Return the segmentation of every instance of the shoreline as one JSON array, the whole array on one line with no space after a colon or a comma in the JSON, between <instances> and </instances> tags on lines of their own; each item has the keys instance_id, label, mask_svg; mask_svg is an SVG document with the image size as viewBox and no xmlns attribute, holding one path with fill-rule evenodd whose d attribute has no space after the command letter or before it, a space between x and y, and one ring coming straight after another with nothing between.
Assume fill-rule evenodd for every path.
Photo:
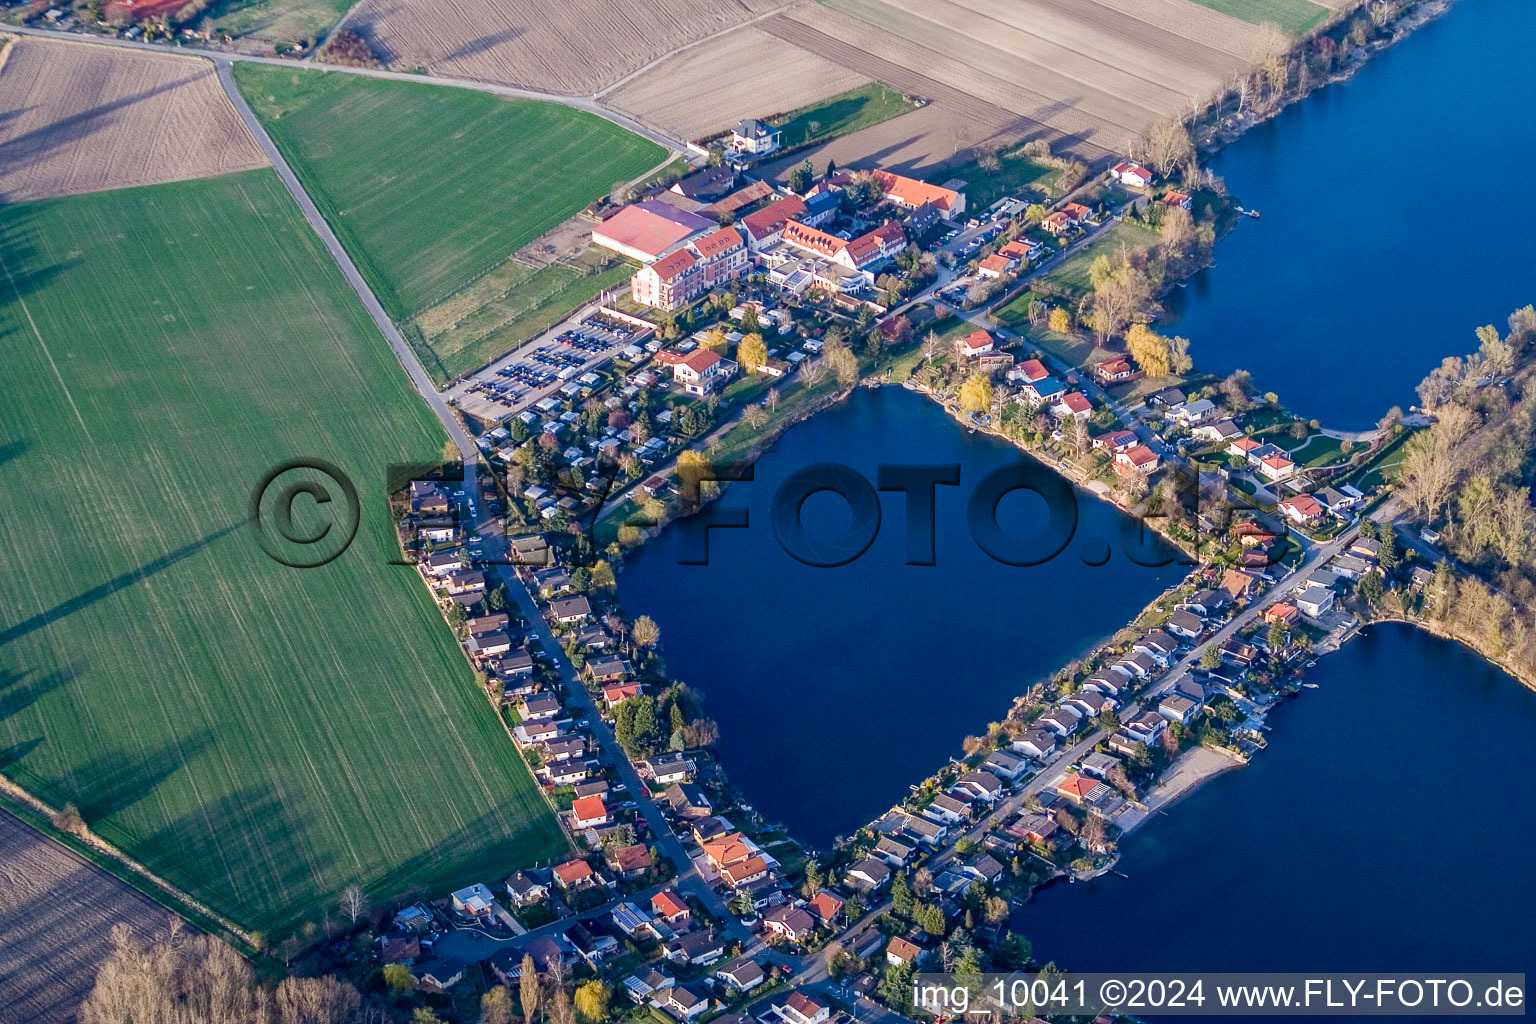
<instances>
[{"instance_id":1,"label":"shoreline","mask_svg":"<svg viewBox=\"0 0 1536 1024\"><path fill-rule=\"evenodd\" d=\"M1243 767L1248 763L1235 755L1214 747L1198 745L1182 753L1172 762L1147 795L1140 810L1133 812L1139 816L1122 827L1122 838L1131 834L1157 815L1166 811L1193 793L1210 780L1228 771Z\"/></svg>"}]
</instances>

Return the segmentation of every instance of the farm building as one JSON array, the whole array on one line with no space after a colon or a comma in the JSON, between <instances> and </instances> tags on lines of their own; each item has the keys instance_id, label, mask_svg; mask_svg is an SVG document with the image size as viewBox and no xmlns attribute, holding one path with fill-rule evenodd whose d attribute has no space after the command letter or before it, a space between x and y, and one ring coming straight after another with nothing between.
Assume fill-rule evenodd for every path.
<instances>
[{"instance_id":1,"label":"farm building","mask_svg":"<svg viewBox=\"0 0 1536 1024\"><path fill-rule=\"evenodd\" d=\"M643 263L653 262L691 238L716 227L715 222L658 201L646 201L624 207L593 230L593 243L617 252Z\"/></svg>"}]
</instances>

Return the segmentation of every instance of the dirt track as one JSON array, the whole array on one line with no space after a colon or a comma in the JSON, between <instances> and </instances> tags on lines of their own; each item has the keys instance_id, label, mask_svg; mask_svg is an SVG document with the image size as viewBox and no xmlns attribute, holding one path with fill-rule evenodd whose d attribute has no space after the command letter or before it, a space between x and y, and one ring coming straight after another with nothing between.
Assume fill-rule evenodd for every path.
<instances>
[{"instance_id":1,"label":"dirt track","mask_svg":"<svg viewBox=\"0 0 1536 1024\"><path fill-rule=\"evenodd\" d=\"M170 913L136 890L47 839L7 812L0 811L0 1021L33 1024L64 1024L75 1020L76 1010L93 985L97 964L111 950L108 933L117 922L126 923L144 938L165 930Z\"/></svg>"},{"instance_id":2,"label":"dirt track","mask_svg":"<svg viewBox=\"0 0 1536 1024\"><path fill-rule=\"evenodd\" d=\"M0 200L12 201L190 179L264 166L265 161L219 86L211 63L195 58L111 50L83 43L27 37L18 39L0 75Z\"/></svg>"}]
</instances>

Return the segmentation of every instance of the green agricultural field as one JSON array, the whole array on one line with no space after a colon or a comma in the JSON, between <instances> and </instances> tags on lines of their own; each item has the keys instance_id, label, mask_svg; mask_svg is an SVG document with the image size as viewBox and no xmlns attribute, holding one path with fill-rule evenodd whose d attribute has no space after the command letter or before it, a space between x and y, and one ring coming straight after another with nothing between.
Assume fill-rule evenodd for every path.
<instances>
[{"instance_id":1,"label":"green agricultural field","mask_svg":"<svg viewBox=\"0 0 1536 1024\"><path fill-rule=\"evenodd\" d=\"M380 898L419 888L432 893L564 853L566 842L414 571L387 564L397 551L383 497L386 466L439 457L445 437L274 174L266 169L207 180L0 206L0 324L6 385L0 392L0 558L7 567L0 595L0 768L50 802L75 801L95 832L234 920L271 936L319 914L348 883L364 883ZM305 570L282 567L259 549L248 515L253 488L272 467L301 456L330 460L355 480L363 513L355 542L331 564ZM314 530L314 506L301 499L299 529Z\"/></svg>"},{"instance_id":2,"label":"green agricultural field","mask_svg":"<svg viewBox=\"0 0 1536 1024\"><path fill-rule=\"evenodd\" d=\"M554 326L604 290L615 289L626 283L639 265L593 246L567 262L536 268L509 259L445 302L414 320L415 331L408 332L414 350L435 380L446 381L476 369Z\"/></svg>"},{"instance_id":3,"label":"green agricultural field","mask_svg":"<svg viewBox=\"0 0 1536 1024\"><path fill-rule=\"evenodd\" d=\"M609 192L616 183L636 179L664 160L665 149L596 116L555 104L507 100L474 91L240 62L233 69L240 88L391 316L401 321L448 297L525 245Z\"/></svg>"},{"instance_id":4,"label":"green agricultural field","mask_svg":"<svg viewBox=\"0 0 1536 1024\"><path fill-rule=\"evenodd\" d=\"M1303 34L1322 22L1328 15L1328 9L1309 0L1193 0L1203 6L1253 24L1272 22L1289 34Z\"/></svg>"},{"instance_id":5,"label":"green agricultural field","mask_svg":"<svg viewBox=\"0 0 1536 1024\"><path fill-rule=\"evenodd\" d=\"M812 142L824 141L852 133L909 112L918 108L900 93L876 82L871 83L825 99L790 113L774 123L783 130L782 145L789 149Z\"/></svg>"}]
</instances>

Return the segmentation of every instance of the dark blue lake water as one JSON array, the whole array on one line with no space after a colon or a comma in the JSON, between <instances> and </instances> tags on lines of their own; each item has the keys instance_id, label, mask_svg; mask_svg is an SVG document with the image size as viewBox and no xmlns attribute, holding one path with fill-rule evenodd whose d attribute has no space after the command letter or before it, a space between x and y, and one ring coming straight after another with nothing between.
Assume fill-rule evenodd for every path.
<instances>
[{"instance_id":1,"label":"dark blue lake water","mask_svg":"<svg viewBox=\"0 0 1536 1024\"><path fill-rule=\"evenodd\" d=\"M1536 231L1536 205L1524 180L1536 150L1536 76L1531 73L1530 43L1536 36L1536 4L1525 0L1461 0L1450 12L1374 58L1349 82L1324 89L1228 146L1212 163L1234 194L1263 217L1245 220L1216 249L1217 268L1201 274L1173 300L1177 332L1190 338L1195 364L1211 371L1250 370L1259 391L1274 391L1297 413L1346 430L1371 427L1389 407L1415 404L1414 385L1445 356L1476 350L1475 325L1504 322L1511 310L1536 300L1536 277L1531 258Z\"/></svg>"},{"instance_id":2,"label":"dark blue lake water","mask_svg":"<svg viewBox=\"0 0 1536 1024\"><path fill-rule=\"evenodd\" d=\"M679 565L699 541L690 520L674 524L630 561L619 586L626 612L650 615L660 624L669 671L700 690L723 735L718 749L726 767L761 811L816 846L852 831L907 795L908 788L960 752L962 739L1005 715L1012 698L1130 620L1145 604L1187 571L1177 564L1151 569L1126 558L1120 531L1135 524L1103 501L1082 495L1077 536L1060 556L1031 568L1003 565L978 549L966 528L966 506L976 483L997 467L1025 460L1019 451L996 439L967 432L929 400L898 388L858 391L848 402L791 429L757 465L755 482L733 485L721 504L748 506L749 529L710 531L708 566ZM875 482L879 463L960 464L960 486L937 488L935 566L907 566L905 496L883 493L879 535L864 556L840 568L814 568L789 557L776 541L769 514L773 494L785 478L811 463L844 462ZM1041 534L1047 519L1043 500L1019 491L1000 503L998 521L1020 539ZM839 535L851 521L847 503L828 492L807 499L802 518L812 537ZM1106 565L1090 567L1081 556L1108 541L1114 551Z\"/></svg>"},{"instance_id":3,"label":"dark blue lake water","mask_svg":"<svg viewBox=\"0 0 1536 1024\"><path fill-rule=\"evenodd\" d=\"M1128 877L1049 887L1016 914L1015 924L1035 945L1036 956L1081 971L1529 971L1536 966L1536 926L1532 925L1527 881L1536 871L1530 812L1536 792L1536 694L1459 646L1403 625L1380 625L1320 661L1307 677L1318 684L1271 714L1271 745L1246 767L1217 777L1126 840L1119 868Z\"/></svg>"}]
</instances>

